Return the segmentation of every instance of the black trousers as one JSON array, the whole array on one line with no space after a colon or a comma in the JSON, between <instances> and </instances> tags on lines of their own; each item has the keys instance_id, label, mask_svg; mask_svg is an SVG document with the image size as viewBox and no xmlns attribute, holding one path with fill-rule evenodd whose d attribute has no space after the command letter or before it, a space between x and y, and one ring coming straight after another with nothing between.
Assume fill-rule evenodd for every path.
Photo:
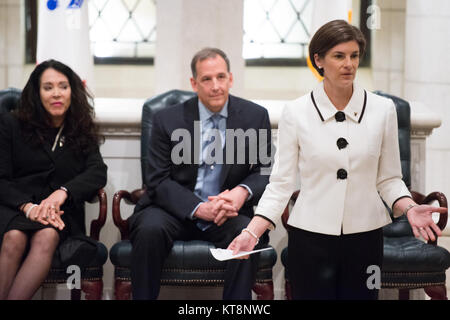
<instances>
[{"instance_id":1,"label":"black trousers","mask_svg":"<svg viewBox=\"0 0 450 320\"><path fill-rule=\"evenodd\" d=\"M174 240L203 240L212 242L218 248L226 248L233 239L248 225L250 218L244 215L239 215L226 221L222 226L213 225L203 232L190 220L181 221L159 207L152 206L144 209L140 212L136 213L130 223L130 239L132 243L131 278L133 299L142 300L156 299L159 295L161 274L164 263L172 248ZM259 254L253 254L246 260L229 260L227 263L223 296L224 300L251 299L251 290L255 281ZM268 237L266 233L260 240L258 247L265 246L268 242Z\"/></svg>"},{"instance_id":2,"label":"black trousers","mask_svg":"<svg viewBox=\"0 0 450 320\"><path fill-rule=\"evenodd\" d=\"M370 266L377 266L381 269L383 254L383 237L381 228L372 231L360 233L336 236L321 234L290 227L288 242L288 269L293 299L324 300L374 300L378 298L378 290L366 282L374 273L366 269Z\"/></svg>"}]
</instances>

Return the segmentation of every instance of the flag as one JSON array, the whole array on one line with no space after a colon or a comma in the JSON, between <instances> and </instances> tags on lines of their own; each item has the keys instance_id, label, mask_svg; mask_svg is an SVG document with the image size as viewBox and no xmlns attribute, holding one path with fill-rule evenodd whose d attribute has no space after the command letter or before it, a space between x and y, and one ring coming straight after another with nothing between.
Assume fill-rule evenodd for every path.
<instances>
[{"instance_id":1,"label":"flag","mask_svg":"<svg viewBox=\"0 0 450 320\"><path fill-rule=\"evenodd\" d=\"M333 20L340 19L345 20L351 23L352 19L352 0L313 0L312 20L310 30L310 34L311 38L320 27L326 23ZM311 60L312 57L308 56L307 60L307 64L310 69L320 82L323 78L312 65Z\"/></svg>"},{"instance_id":2,"label":"flag","mask_svg":"<svg viewBox=\"0 0 450 320\"><path fill-rule=\"evenodd\" d=\"M78 0L39 0L38 17L38 27L37 52L36 54L37 64L49 59L55 59L69 66L78 74L85 84L92 88L93 86L93 57L90 49L89 30L88 1Z\"/></svg>"}]
</instances>

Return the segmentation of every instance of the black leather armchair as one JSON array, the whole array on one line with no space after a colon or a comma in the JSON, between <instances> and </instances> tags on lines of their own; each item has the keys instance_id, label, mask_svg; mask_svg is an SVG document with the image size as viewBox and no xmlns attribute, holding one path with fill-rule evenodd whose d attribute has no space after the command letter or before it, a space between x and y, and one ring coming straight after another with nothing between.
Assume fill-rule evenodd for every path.
<instances>
[{"instance_id":1,"label":"black leather armchair","mask_svg":"<svg viewBox=\"0 0 450 320\"><path fill-rule=\"evenodd\" d=\"M433 299L447 299L447 294L445 282L446 278L445 272L450 266L450 253L444 248L437 245L437 241L425 243L415 237L406 217L402 216L383 228L384 244L384 255L381 270L381 288L399 289L399 299L404 300L409 299L409 289L424 288L425 292ZM410 107L408 102L399 98L376 90L376 94L384 96L393 100L397 110L398 128L398 133L403 180L410 190L411 184L410 170L411 162L410 137ZM444 194L440 192L433 192L426 196L411 190L414 201L420 204L429 204L437 201L440 207L447 207L447 200ZM291 298L289 278L287 270L287 247L282 251L281 258L282 263L285 268L285 291L287 300ZM446 226L448 214L441 214L437 224L442 231ZM284 211L282 220L285 227L289 214L289 204ZM291 198L291 203L295 201L300 191L295 191Z\"/></svg>"},{"instance_id":2,"label":"black leather armchair","mask_svg":"<svg viewBox=\"0 0 450 320\"><path fill-rule=\"evenodd\" d=\"M17 107L19 99L20 99L21 92L22 91L16 88L6 88L8 89L0 90L0 113L9 112L13 110Z\"/></svg>"},{"instance_id":3,"label":"black leather armchair","mask_svg":"<svg viewBox=\"0 0 450 320\"><path fill-rule=\"evenodd\" d=\"M81 291L85 292L85 298L89 300L99 300L102 298L103 284L103 267L108 257L108 252L106 246L99 241L100 232L106 221L107 209L107 198L104 190L100 189L97 195L97 199L93 199L92 202L99 202L99 214L97 218L91 221L90 228L90 236L95 242L97 246L97 253L89 263L77 263L76 258L72 259L71 264L80 266L81 284L81 289L71 289L71 295L72 300L81 300ZM65 283L71 274L66 272L69 265L62 262L59 255L55 254L52 261L51 268L43 284L60 283ZM21 94L21 90L14 88L8 88L0 91L0 113L9 112L16 108ZM79 256L83 256L83 252L79 253Z\"/></svg>"},{"instance_id":4,"label":"black leather armchair","mask_svg":"<svg viewBox=\"0 0 450 320\"><path fill-rule=\"evenodd\" d=\"M225 262L221 262L214 259L208 249L215 247L211 242L195 240L193 241L176 241L164 265L161 278L161 285L190 286L222 286L224 281ZM129 239L128 222L121 217L120 204L123 198L127 204L136 204L145 191L145 187L131 192L123 190L116 192L113 199L113 217L115 225L119 228L121 235L121 241L113 245L110 251L110 258L115 268L115 299L131 299L131 283L130 270L132 245ZM195 95L193 92L173 90L147 100L143 106L142 114L141 143L141 155L142 177L144 177L147 169L148 149L152 125L152 118L155 113L162 108L185 101ZM272 270L277 258L274 250L268 250L261 253L258 269L256 283L253 289L257 295L258 299L273 299L274 295L273 291Z\"/></svg>"}]
</instances>

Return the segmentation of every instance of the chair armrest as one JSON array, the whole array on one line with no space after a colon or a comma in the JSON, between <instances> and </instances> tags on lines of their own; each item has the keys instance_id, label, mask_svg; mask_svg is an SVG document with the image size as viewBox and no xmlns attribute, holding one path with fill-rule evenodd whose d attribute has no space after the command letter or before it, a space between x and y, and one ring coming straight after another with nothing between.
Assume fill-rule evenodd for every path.
<instances>
[{"instance_id":1,"label":"chair armrest","mask_svg":"<svg viewBox=\"0 0 450 320\"><path fill-rule=\"evenodd\" d=\"M103 188L98 191L97 196L97 197L99 201L99 214L98 218L91 221L90 230L90 237L98 241L99 241L99 237L101 229L105 225L106 221L107 213L107 197L106 193Z\"/></svg>"},{"instance_id":2,"label":"chair armrest","mask_svg":"<svg viewBox=\"0 0 450 320\"><path fill-rule=\"evenodd\" d=\"M125 240L129 239L129 234L128 221L121 218L120 203L122 198L129 204L136 204L141 196L145 193L145 188L142 189L137 189L132 192L131 193L125 190L120 190L115 193L113 199L113 203L112 212L114 224L117 226L121 234L121 240Z\"/></svg>"},{"instance_id":3,"label":"chair armrest","mask_svg":"<svg viewBox=\"0 0 450 320\"><path fill-rule=\"evenodd\" d=\"M296 190L298 191L294 191L285 209L284 210L281 218L283 226L286 228L284 229L288 229L287 220L288 222L289 215L290 213L289 208L291 204L294 204L297 199L300 192L300 190Z\"/></svg>"}]
</instances>

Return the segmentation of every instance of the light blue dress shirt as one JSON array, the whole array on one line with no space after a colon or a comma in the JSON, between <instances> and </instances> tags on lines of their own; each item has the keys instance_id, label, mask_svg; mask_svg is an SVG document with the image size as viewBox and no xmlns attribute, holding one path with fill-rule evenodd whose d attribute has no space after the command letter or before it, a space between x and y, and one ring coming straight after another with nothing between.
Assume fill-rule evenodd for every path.
<instances>
[{"instance_id":1,"label":"light blue dress shirt","mask_svg":"<svg viewBox=\"0 0 450 320\"><path fill-rule=\"evenodd\" d=\"M199 148L199 166L198 168L196 186L195 184L194 192L197 196L203 200L203 202L199 203L194 209L190 215L191 219L194 219L194 214L198 207L204 202L208 201L207 196L202 196L202 192L205 173L207 169L203 159L202 148ZM215 114L211 111L199 100L198 106L199 110L200 132L200 140L204 135L204 130L211 130L213 125L209 118ZM225 145L226 129L226 122L228 115L228 99L224 106L219 113L221 116L218 126L220 132L222 148L223 149ZM220 172L223 166L218 166L214 168L214 164L211 164L209 169L213 169L219 170L216 175L216 176L220 177ZM248 190L249 194L248 200L252 197L252 193L250 189L247 185L241 184L240 185ZM198 145L203 146L203 141L200 141Z\"/></svg>"}]
</instances>

